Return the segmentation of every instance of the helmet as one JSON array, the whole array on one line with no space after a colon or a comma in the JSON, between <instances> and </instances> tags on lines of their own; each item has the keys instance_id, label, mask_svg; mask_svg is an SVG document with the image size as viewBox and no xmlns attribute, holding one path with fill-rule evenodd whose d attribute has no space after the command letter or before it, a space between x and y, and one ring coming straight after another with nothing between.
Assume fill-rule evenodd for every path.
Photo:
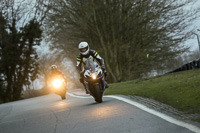
<instances>
[{"instance_id":1,"label":"helmet","mask_svg":"<svg viewBox=\"0 0 200 133\"><path fill-rule=\"evenodd\" d=\"M51 70L57 70L57 66L56 65L52 65L51 68Z\"/></svg>"},{"instance_id":2,"label":"helmet","mask_svg":"<svg viewBox=\"0 0 200 133\"><path fill-rule=\"evenodd\" d=\"M79 43L79 46L78 47L82 55L87 55L89 52L89 46L87 42L83 42Z\"/></svg>"}]
</instances>

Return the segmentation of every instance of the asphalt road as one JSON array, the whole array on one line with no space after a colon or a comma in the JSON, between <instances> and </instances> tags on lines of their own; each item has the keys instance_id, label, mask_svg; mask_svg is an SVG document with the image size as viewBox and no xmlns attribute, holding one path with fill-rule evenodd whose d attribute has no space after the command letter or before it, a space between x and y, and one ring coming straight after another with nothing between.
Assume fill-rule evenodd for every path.
<instances>
[{"instance_id":1,"label":"asphalt road","mask_svg":"<svg viewBox=\"0 0 200 133\"><path fill-rule=\"evenodd\" d=\"M19 101L0 105L0 133L130 133L193 133L188 129L171 123L167 121L140 109L134 106L119 100L113 98L103 97L104 102L99 104L95 103L92 98L78 98L67 95L67 100L61 100L59 96L52 94L49 95L25 100Z\"/></svg>"}]
</instances>

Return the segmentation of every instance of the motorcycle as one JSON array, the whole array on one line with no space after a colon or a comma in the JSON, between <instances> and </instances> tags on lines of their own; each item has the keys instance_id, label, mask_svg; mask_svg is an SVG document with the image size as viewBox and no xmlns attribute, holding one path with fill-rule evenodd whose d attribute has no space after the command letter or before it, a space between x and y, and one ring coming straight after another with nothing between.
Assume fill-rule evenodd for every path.
<instances>
[{"instance_id":1,"label":"motorcycle","mask_svg":"<svg viewBox=\"0 0 200 133\"><path fill-rule=\"evenodd\" d=\"M84 75L84 83L86 86L86 88L89 94L94 97L95 101L99 103L103 102L102 101L102 99L106 86L105 77L103 72L101 68L98 64L94 62L90 62L89 65L84 67L85 70Z\"/></svg>"},{"instance_id":2,"label":"motorcycle","mask_svg":"<svg viewBox=\"0 0 200 133\"><path fill-rule=\"evenodd\" d=\"M54 77L51 81L51 88L54 94L55 92L56 94L61 96L62 99L66 99L66 90L67 92L66 86L66 82L64 78L60 75L58 75Z\"/></svg>"}]
</instances>

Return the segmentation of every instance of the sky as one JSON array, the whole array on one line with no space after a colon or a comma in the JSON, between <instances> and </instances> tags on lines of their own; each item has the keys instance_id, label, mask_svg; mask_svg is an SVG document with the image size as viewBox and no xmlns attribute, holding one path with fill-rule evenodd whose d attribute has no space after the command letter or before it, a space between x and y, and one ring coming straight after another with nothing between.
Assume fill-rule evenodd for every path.
<instances>
[{"instance_id":1,"label":"sky","mask_svg":"<svg viewBox=\"0 0 200 133\"><path fill-rule=\"evenodd\" d=\"M196 34L191 37L192 38L188 40L184 43L182 44L190 47L190 51L194 51L199 49L197 38ZM25 6L27 7L25 11L24 9L24 14L26 14L26 19L31 18L31 15L27 15L31 13L30 12L34 10L33 8L35 1L36 0L26 0L24 4L23 6L22 4L22 7ZM44 54L49 52L48 43L47 43L44 41L42 41L42 45L38 47L37 48L40 54L42 50L44 52ZM185 6L185 10L187 11L189 9L195 9L200 7L200 0L195 0L197 1L193 4L189 4ZM198 18L192 23L190 27L196 29L200 29L200 17ZM19 6L19 3L23 0L15 0L17 6L18 4ZM194 30L196 31L195 33L200 35L200 31ZM23 21L23 19L19 25L19 27L22 25ZM32 4L27 4L30 3ZM200 16L200 12L199 15Z\"/></svg>"},{"instance_id":2,"label":"sky","mask_svg":"<svg viewBox=\"0 0 200 133\"><path fill-rule=\"evenodd\" d=\"M197 38L197 37L194 33L193 35L190 40L189 38L184 44L185 45L190 47L190 51L194 51L199 49ZM195 29L194 31L197 35L198 33L200 38L200 31L196 30L199 29L200 29L200 12L199 15L198 13L199 17L197 17L197 19L192 23L190 27ZM192 9L190 8L195 9L196 9L200 7L200 0L196 0L196 3L187 5L185 8L186 10L188 9Z\"/></svg>"}]
</instances>

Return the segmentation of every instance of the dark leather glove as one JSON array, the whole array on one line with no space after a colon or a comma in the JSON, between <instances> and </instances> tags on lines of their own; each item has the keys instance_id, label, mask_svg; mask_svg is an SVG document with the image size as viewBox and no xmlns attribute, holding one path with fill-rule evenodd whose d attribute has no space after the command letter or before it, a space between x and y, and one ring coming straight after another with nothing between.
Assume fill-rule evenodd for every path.
<instances>
[{"instance_id":1,"label":"dark leather glove","mask_svg":"<svg viewBox=\"0 0 200 133\"><path fill-rule=\"evenodd\" d=\"M107 73L107 72L105 68L103 67L102 66L102 70L105 76L106 79Z\"/></svg>"},{"instance_id":2,"label":"dark leather glove","mask_svg":"<svg viewBox=\"0 0 200 133\"><path fill-rule=\"evenodd\" d=\"M107 76L107 71L105 69L104 73L106 79Z\"/></svg>"},{"instance_id":3,"label":"dark leather glove","mask_svg":"<svg viewBox=\"0 0 200 133\"><path fill-rule=\"evenodd\" d=\"M103 66L101 66L102 71L104 72L105 71L105 67Z\"/></svg>"}]
</instances>

